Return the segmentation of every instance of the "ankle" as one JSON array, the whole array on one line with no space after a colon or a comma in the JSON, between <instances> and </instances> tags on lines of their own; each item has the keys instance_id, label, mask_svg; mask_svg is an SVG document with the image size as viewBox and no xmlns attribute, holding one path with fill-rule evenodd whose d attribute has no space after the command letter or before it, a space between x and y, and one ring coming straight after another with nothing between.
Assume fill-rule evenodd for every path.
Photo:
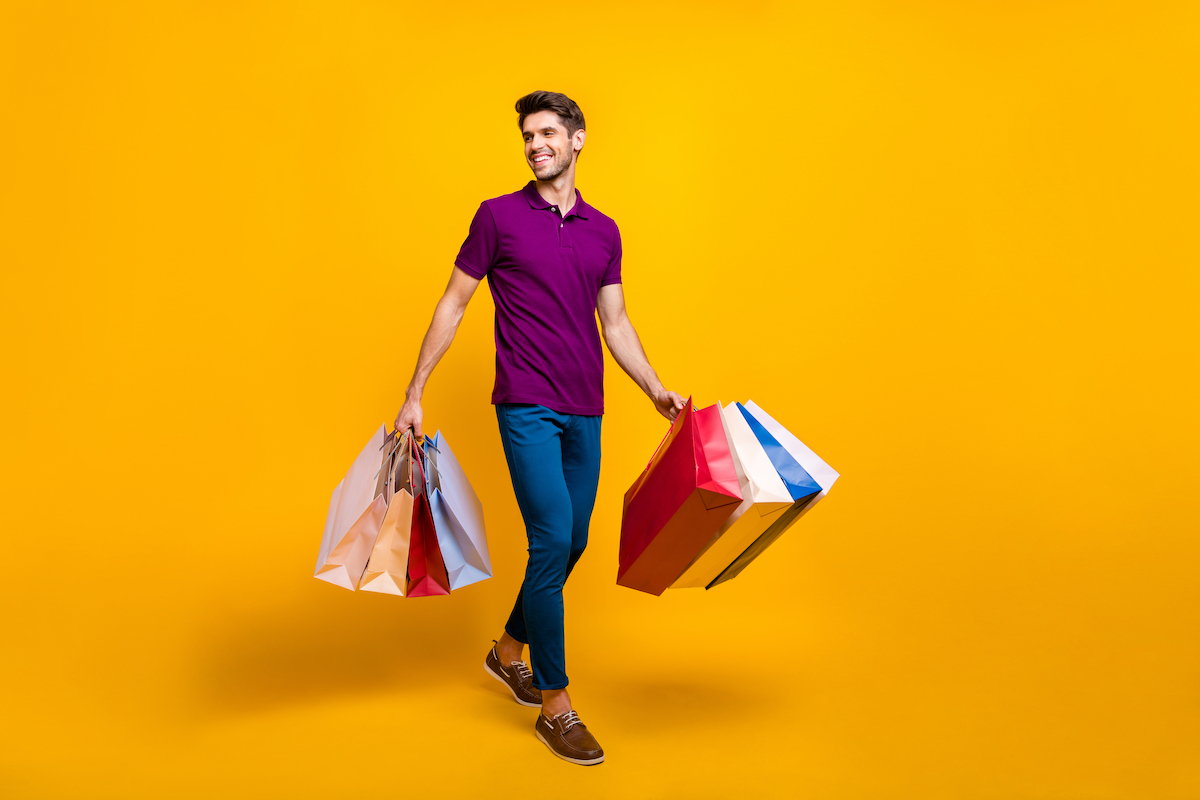
<instances>
[{"instance_id":1,"label":"ankle","mask_svg":"<svg viewBox=\"0 0 1200 800\"><path fill-rule=\"evenodd\" d=\"M517 641L505 633L498 642L496 646L497 654L501 664L506 666L514 661L523 661L523 653L525 645Z\"/></svg>"},{"instance_id":2,"label":"ankle","mask_svg":"<svg viewBox=\"0 0 1200 800\"><path fill-rule=\"evenodd\" d=\"M565 689L560 690L542 690L542 714L548 718L560 716L572 710L571 701Z\"/></svg>"}]
</instances>

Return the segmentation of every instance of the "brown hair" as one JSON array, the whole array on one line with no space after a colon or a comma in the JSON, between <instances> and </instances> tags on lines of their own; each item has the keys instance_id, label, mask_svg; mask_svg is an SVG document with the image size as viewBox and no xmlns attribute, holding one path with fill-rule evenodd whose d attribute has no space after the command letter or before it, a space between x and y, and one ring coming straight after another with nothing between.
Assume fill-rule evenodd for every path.
<instances>
[{"instance_id":1,"label":"brown hair","mask_svg":"<svg viewBox=\"0 0 1200 800\"><path fill-rule=\"evenodd\" d=\"M577 130L586 129L584 116L578 105L566 95L556 92L534 91L516 100L515 109L519 113L518 126L523 130L524 122L528 115L543 111L553 111L567 129L568 136L572 136Z\"/></svg>"}]
</instances>

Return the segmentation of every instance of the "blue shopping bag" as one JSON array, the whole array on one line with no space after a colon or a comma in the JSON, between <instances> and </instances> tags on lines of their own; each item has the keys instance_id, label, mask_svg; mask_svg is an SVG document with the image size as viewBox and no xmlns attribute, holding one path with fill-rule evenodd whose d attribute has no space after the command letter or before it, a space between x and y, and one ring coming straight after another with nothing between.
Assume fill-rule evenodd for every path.
<instances>
[{"instance_id":1,"label":"blue shopping bag","mask_svg":"<svg viewBox=\"0 0 1200 800\"><path fill-rule=\"evenodd\" d=\"M705 587L710 589L737 576L802 516L807 507L824 494L826 487L822 487L779 439L771 433L760 419L739 402L737 408L751 429L779 475L793 500L793 504L720 574Z\"/></svg>"}]
</instances>

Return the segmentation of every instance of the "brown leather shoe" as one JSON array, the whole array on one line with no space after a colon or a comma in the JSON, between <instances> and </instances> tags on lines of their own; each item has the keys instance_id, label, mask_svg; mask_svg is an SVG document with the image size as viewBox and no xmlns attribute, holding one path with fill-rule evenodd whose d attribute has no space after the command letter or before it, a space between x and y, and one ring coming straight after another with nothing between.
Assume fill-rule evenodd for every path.
<instances>
[{"instance_id":1,"label":"brown leather shoe","mask_svg":"<svg viewBox=\"0 0 1200 800\"><path fill-rule=\"evenodd\" d=\"M532 687L532 672L526 663L521 661L513 661L507 669L501 665L497 650L497 644L494 639L494 645L485 659L485 671L508 688L518 703L524 706L540 708L542 704L541 691Z\"/></svg>"},{"instance_id":2,"label":"brown leather shoe","mask_svg":"<svg viewBox=\"0 0 1200 800\"><path fill-rule=\"evenodd\" d=\"M557 757L572 763L582 765L595 765L604 761L605 757L602 749L597 741L580 720L576 711L572 710L551 719L544 714L539 714L535 727L535 734Z\"/></svg>"}]
</instances>

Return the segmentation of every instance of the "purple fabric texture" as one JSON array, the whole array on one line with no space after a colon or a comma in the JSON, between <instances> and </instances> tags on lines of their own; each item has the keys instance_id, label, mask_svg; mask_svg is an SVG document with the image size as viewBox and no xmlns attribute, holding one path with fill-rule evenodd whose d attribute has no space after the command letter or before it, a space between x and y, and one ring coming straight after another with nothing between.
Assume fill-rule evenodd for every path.
<instances>
[{"instance_id":1,"label":"purple fabric texture","mask_svg":"<svg viewBox=\"0 0 1200 800\"><path fill-rule=\"evenodd\" d=\"M491 402L540 404L560 413L600 416L603 412L603 357L596 317L597 295L602 286L621 282L621 241L616 223L584 202L581 193L564 219L559 208L543 200L532 181L520 191L482 202L455 262L457 267L478 280L487 277L495 303L496 376Z\"/></svg>"}]
</instances>

